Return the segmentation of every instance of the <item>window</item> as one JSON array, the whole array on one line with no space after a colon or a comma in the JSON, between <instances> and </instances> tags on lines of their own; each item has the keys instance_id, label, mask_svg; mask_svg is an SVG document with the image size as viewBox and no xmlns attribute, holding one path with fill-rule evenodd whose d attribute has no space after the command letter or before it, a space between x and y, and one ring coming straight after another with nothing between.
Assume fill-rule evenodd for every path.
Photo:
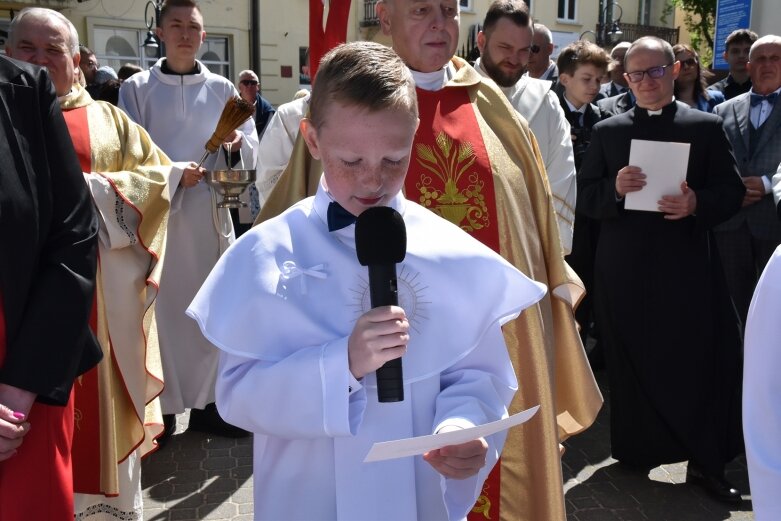
<instances>
[{"instance_id":1,"label":"window","mask_svg":"<svg viewBox=\"0 0 781 521\"><path fill-rule=\"evenodd\" d=\"M107 65L117 70L126 63L138 65L145 69L150 68L157 60L157 49L142 47L147 34L146 28L141 30L95 26L94 33L95 38L93 50L101 66ZM224 36L207 36L199 51L198 59L212 72L230 78L231 71L230 60L230 48L229 39Z\"/></svg>"},{"instance_id":2,"label":"window","mask_svg":"<svg viewBox=\"0 0 781 521\"><path fill-rule=\"evenodd\" d=\"M473 0L459 0L459 4L462 11L473 11Z\"/></svg>"},{"instance_id":3,"label":"window","mask_svg":"<svg viewBox=\"0 0 781 521\"><path fill-rule=\"evenodd\" d=\"M576 20L576 0L558 0L558 15L557 17L559 20L574 21Z\"/></svg>"}]
</instances>

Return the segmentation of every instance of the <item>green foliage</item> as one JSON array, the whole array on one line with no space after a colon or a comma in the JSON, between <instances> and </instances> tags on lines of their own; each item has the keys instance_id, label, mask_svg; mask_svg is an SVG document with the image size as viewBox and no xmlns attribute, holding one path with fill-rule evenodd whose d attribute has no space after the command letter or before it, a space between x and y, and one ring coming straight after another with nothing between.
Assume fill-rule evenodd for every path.
<instances>
[{"instance_id":1,"label":"green foliage","mask_svg":"<svg viewBox=\"0 0 781 521\"><path fill-rule=\"evenodd\" d=\"M684 11L684 22L690 34L693 47L699 51L701 62L708 67L712 62L713 42L714 37L717 0L667 0L662 18L663 22L666 17L673 14L677 6Z\"/></svg>"}]
</instances>

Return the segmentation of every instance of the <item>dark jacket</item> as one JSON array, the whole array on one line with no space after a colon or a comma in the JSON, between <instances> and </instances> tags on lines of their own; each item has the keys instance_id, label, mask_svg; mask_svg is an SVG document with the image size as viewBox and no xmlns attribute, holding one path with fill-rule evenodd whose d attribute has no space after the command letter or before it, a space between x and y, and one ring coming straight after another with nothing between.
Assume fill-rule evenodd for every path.
<instances>
[{"instance_id":1,"label":"dark jacket","mask_svg":"<svg viewBox=\"0 0 781 521\"><path fill-rule=\"evenodd\" d=\"M74 379L97 363L102 356L99 346L87 326L93 303L97 254L98 223L96 213L53 88L46 72L40 68L0 56L0 208L0 291L2 295L7 338L5 359L0 370L0 382L35 393L42 403L63 405L67 403Z\"/></svg>"}]
</instances>

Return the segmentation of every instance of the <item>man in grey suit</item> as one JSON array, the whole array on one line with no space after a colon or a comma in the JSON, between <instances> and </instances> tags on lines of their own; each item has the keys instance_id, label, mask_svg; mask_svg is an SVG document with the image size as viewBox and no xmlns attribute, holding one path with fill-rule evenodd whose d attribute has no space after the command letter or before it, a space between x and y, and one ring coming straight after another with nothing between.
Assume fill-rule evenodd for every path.
<instances>
[{"instance_id":1,"label":"man in grey suit","mask_svg":"<svg viewBox=\"0 0 781 521\"><path fill-rule=\"evenodd\" d=\"M781 87L781 36L769 35L759 39L751 46L748 65L752 83L751 90L717 106L714 112L724 119L724 127L731 142L746 190L742 208L739 213L716 229L716 237L731 295L744 324L755 285L759 276L774 250L781 242L781 223L778 218L772 195L772 178L781 162L781 102L777 101Z\"/></svg>"}]
</instances>

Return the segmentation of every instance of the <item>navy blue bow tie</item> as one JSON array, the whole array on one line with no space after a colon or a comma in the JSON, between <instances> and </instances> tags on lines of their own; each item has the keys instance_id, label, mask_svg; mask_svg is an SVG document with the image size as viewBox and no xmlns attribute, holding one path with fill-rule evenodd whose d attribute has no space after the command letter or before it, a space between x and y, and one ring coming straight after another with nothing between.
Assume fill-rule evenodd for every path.
<instances>
[{"instance_id":1,"label":"navy blue bow tie","mask_svg":"<svg viewBox=\"0 0 781 521\"><path fill-rule=\"evenodd\" d=\"M765 96L755 93L751 93L750 98L750 103L752 107L753 107L759 104L764 100L768 102L768 103L773 106L778 96L778 92L774 92Z\"/></svg>"},{"instance_id":2,"label":"navy blue bow tie","mask_svg":"<svg viewBox=\"0 0 781 521\"><path fill-rule=\"evenodd\" d=\"M338 202L334 201L329 204L327 211L327 219L329 232L335 231L346 227L356 222L356 217L343 208Z\"/></svg>"}]
</instances>

